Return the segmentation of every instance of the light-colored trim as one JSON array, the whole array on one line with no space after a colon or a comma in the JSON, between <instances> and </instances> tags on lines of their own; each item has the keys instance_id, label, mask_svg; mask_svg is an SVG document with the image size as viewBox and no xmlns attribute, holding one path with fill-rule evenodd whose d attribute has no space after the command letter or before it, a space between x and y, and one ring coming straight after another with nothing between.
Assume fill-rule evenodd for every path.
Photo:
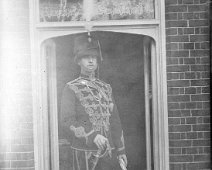
<instances>
[{"instance_id":1,"label":"light-colored trim","mask_svg":"<svg viewBox=\"0 0 212 170\"><path fill-rule=\"evenodd\" d=\"M151 20L121 20L97 21L86 21L68 22L50 22L40 23L36 24L36 27L40 29L42 29L49 28L47 29L56 28L61 28L70 27L79 29L80 28L84 28L87 23L93 27L105 27L113 25L114 26L133 26L150 25L158 25L160 24L160 20L153 19Z\"/></svg>"},{"instance_id":2,"label":"light-colored trim","mask_svg":"<svg viewBox=\"0 0 212 170\"><path fill-rule=\"evenodd\" d=\"M168 122L167 99L166 65L165 34L165 5L164 0L160 0L160 3L156 3L155 13L156 19L151 21L146 20L138 21L133 20L128 22L115 21L97 22L93 23L93 30L102 31L107 31L145 35L151 37L155 40L151 42L151 56L152 64L151 62L153 102L153 138L154 164L155 170L169 170L168 139ZM48 117L47 86L46 81L47 79L46 74L45 51L44 46L40 47L43 41L52 37L74 34L82 32L85 32L84 23L78 23L74 25L70 23L61 23L61 25L54 25L56 23L48 24L39 23L38 12L38 0L30 0L30 32L32 64L32 83L33 105L34 142L35 158L35 170L50 170L49 161L49 144ZM54 170L58 170L57 165L53 165ZM58 137L54 134L52 134L54 139ZM59 159L55 157L56 162ZM56 128L57 125L53 126Z\"/></svg>"},{"instance_id":3,"label":"light-colored trim","mask_svg":"<svg viewBox=\"0 0 212 170\"><path fill-rule=\"evenodd\" d=\"M148 49L149 51L150 43L150 39L146 37L145 37L143 42L144 56L144 79L145 103L145 121L146 139L146 159L147 169L150 170L151 168L151 142L150 121L150 106L149 99L150 101L149 92L149 78L151 78L151 76L149 70L149 61L151 56L150 55Z\"/></svg>"},{"instance_id":4,"label":"light-colored trim","mask_svg":"<svg viewBox=\"0 0 212 170\"><path fill-rule=\"evenodd\" d=\"M35 19L35 15L34 11L36 11L37 3L37 1L29 1L30 23L30 32L31 54L31 61L32 83L32 92L33 114L33 123L34 151L35 169L38 170L47 170L50 168L49 165L49 150L48 135L48 126L47 128L48 122L47 99L46 90L47 90L45 81L43 81L45 76L46 75L41 73L46 70L41 70L46 67L44 67L45 61L43 61L41 57L44 52L41 48L40 50L40 45L38 35L39 35L35 28L35 24L34 19Z\"/></svg>"},{"instance_id":5,"label":"light-colored trim","mask_svg":"<svg viewBox=\"0 0 212 170\"><path fill-rule=\"evenodd\" d=\"M50 137L51 151L50 149L51 157L51 168L55 170L59 169L59 148L58 143L59 145L58 136L58 115L57 96L57 88L56 69L56 47L54 41L50 39L49 39L43 43L42 46L43 48L48 47L50 54L49 53L47 57L44 53L44 60L48 61L47 62L46 64L47 68L46 67L48 77L46 77L46 79L48 82L48 99L49 99L48 103L49 107L48 106L49 122L51 130L49 131Z\"/></svg>"}]
</instances>

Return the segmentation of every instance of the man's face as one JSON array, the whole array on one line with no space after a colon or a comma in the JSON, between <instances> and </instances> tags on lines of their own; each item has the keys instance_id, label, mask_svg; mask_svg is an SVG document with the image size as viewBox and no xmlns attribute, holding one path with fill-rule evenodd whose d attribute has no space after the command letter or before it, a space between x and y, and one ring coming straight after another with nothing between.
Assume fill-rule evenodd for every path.
<instances>
[{"instance_id":1,"label":"man's face","mask_svg":"<svg viewBox=\"0 0 212 170\"><path fill-rule=\"evenodd\" d=\"M82 70L88 72L94 72L97 68L98 65L97 60L97 56L92 56L88 55L90 56L85 56L80 59L78 63L80 65L81 69Z\"/></svg>"}]
</instances>

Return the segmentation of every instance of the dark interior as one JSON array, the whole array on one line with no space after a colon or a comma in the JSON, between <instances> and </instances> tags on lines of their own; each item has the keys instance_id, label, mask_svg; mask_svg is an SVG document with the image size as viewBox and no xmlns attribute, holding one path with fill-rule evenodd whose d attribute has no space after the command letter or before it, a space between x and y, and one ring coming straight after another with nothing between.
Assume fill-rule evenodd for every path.
<instances>
[{"instance_id":1,"label":"dark interior","mask_svg":"<svg viewBox=\"0 0 212 170\"><path fill-rule=\"evenodd\" d=\"M107 32L92 32L92 36L100 40L103 58L103 62L100 66L100 78L111 85L113 90L113 94L118 108L124 132L125 142L128 161L128 170L135 170L146 169L146 153L145 120L144 76L143 42L144 36L139 35ZM79 36L76 34L55 38L54 40L56 43L56 61L57 81L58 103L58 115L60 118L60 107L61 93L66 83L78 77L79 73L79 69L73 60L74 56L73 52L74 42L74 37ZM66 170L70 169L71 161L71 152L68 145L60 145L60 170ZM63 138L63 132L59 130L59 139Z\"/></svg>"}]
</instances>

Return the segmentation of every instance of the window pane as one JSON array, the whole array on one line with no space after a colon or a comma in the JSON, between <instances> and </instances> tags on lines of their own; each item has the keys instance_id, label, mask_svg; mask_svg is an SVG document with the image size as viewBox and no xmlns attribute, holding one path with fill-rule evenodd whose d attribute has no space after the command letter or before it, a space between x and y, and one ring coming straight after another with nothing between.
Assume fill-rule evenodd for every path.
<instances>
[{"instance_id":1,"label":"window pane","mask_svg":"<svg viewBox=\"0 0 212 170\"><path fill-rule=\"evenodd\" d=\"M105 0L95 0L95 8L93 9L96 9L94 17L91 19L96 20L122 20L141 19L154 19L154 0L109 0L111 1Z\"/></svg>"},{"instance_id":2,"label":"window pane","mask_svg":"<svg viewBox=\"0 0 212 170\"><path fill-rule=\"evenodd\" d=\"M39 8L40 10L40 22L53 22L76 21L85 21L85 18L89 18L83 14L91 14L90 20L100 21L109 20L122 20L145 19L154 19L155 14L154 9L154 0L40 0ZM83 9L83 3L86 6ZM82 10L85 9L86 11Z\"/></svg>"}]
</instances>

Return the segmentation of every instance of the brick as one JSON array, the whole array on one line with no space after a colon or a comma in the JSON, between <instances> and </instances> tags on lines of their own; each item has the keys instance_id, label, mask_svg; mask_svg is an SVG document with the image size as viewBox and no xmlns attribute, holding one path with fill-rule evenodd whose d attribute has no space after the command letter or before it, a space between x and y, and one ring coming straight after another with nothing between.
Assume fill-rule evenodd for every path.
<instances>
[{"instance_id":1,"label":"brick","mask_svg":"<svg viewBox=\"0 0 212 170\"><path fill-rule=\"evenodd\" d=\"M210 99L210 95L208 94L201 94L199 95L191 95L191 101L209 101Z\"/></svg>"},{"instance_id":2,"label":"brick","mask_svg":"<svg viewBox=\"0 0 212 170\"><path fill-rule=\"evenodd\" d=\"M209 125L210 121L210 117L203 117L203 123L208 123Z\"/></svg>"},{"instance_id":3,"label":"brick","mask_svg":"<svg viewBox=\"0 0 212 170\"><path fill-rule=\"evenodd\" d=\"M176 50L178 51L167 51L167 57L189 57L189 51L187 50L180 50L182 51Z\"/></svg>"},{"instance_id":4,"label":"brick","mask_svg":"<svg viewBox=\"0 0 212 170\"><path fill-rule=\"evenodd\" d=\"M188 8L188 12L198 12L203 11L203 12L207 11L208 7L205 5L189 5Z\"/></svg>"},{"instance_id":5,"label":"brick","mask_svg":"<svg viewBox=\"0 0 212 170\"><path fill-rule=\"evenodd\" d=\"M177 35L177 28L169 28L167 29L166 30L166 35Z\"/></svg>"},{"instance_id":6,"label":"brick","mask_svg":"<svg viewBox=\"0 0 212 170\"><path fill-rule=\"evenodd\" d=\"M207 26L209 25L209 21L207 20L202 20L198 19L200 20L190 20L189 23L189 27L194 27Z\"/></svg>"},{"instance_id":7,"label":"brick","mask_svg":"<svg viewBox=\"0 0 212 170\"><path fill-rule=\"evenodd\" d=\"M174 57L170 58L167 58L167 65L174 65L178 64L178 58L172 58Z\"/></svg>"},{"instance_id":8,"label":"brick","mask_svg":"<svg viewBox=\"0 0 212 170\"><path fill-rule=\"evenodd\" d=\"M208 93L209 95L210 91L210 87L202 87L202 93Z\"/></svg>"},{"instance_id":9,"label":"brick","mask_svg":"<svg viewBox=\"0 0 212 170\"><path fill-rule=\"evenodd\" d=\"M180 79L180 74L178 73L167 73L167 80L169 80Z\"/></svg>"},{"instance_id":10,"label":"brick","mask_svg":"<svg viewBox=\"0 0 212 170\"><path fill-rule=\"evenodd\" d=\"M191 112L192 116L209 116L210 115L210 111L208 110L192 110Z\"/></svg>"},{"instance_id":11,"label":"brick","mask_svg":"<svg viewBox=\"0 0 212 170\"><path fill-rule=\"evenodd\" d=\"M167 72L182 72L189 71L189 66L187 65L174 65L176 66L172 65L174 66L167 66Z\"/></svg>"},{"instance_id":12,"label":"brick","mask_svg":"<svg viewBox=\"0 0 212 170\"><path fill-rule=\"evenodd\" d=\"M182 20L183 18L183 14L182 13L178 13L178 20Z\"/></svg>"},{"instance_id":13,"label":"brick","mask_svg":"<svg viewBox=\"0 0 212 170\"><path fill-rule=\"evenodd\" d=\"M194 155L194 161L204 161L205 162L210 161L210 156L208 155Z\"/></svg>"},{"instance_id":14,"label":"brick","mask_svg":"<svg viewBox=\"0 0 212 170\"><path fill-rule=\"evenodd\" d=\"M210 80L208 79L202 79L200 80L191 80L191 86L209 86L210 82Z\"/></svg>"},{"instance_id":15,"label":"brick","mask_svg":"<svg viewBox=\"0 0 212 170\"><path fill-rule=\"evenodd\" d=\"M166 7L166 13L173 12L187 12L187 6L185 5L176 5L178 6L174 5L172 6L170 6Z\"/></svg>"},{"instance_id":16,"label":"brick","mask_svg":"<svg viewBox=\"0 0 212 170\"><path fill-rule=\"evenodd\" d=\"M185 88L185 94L196 94L196 88L194 87L187 87L189 88Z\"/></svg>"},{"instance_id":17,"label":"brick","mask_svg":"<svg viewBox=\"0 0 212 170\"><path fill-rule=\"evenodd\" d=\"M173 170L181 170L182 169L182 165L180 164L174 164L170 162L170 169Z\"/></svg>"},{"instance_id":18,"label":"brick","mask_svg":"<svg viewBox=\"0 0 212 170\"><path fill-rule=\"evenodd\" d=\"M11 161L11 167L14 168L20 168L29 167L33 167L34 165L34 161L32 160L26 160L22 161Z\"/></svg>"},{"instance_id":19,"label":"brick","mask_svg":"<svg viewBox=\"0 0 212 170\"><path fill-rule=\"evenodd\" d=\"M167 52L168 51L173 50L178 50L179 48L179 47L178 43L170 43L166 45ZM177 61L176 65L178 63ZM168 58L167 57L167 59L168 59ZM178 60L178 59L177 58L177 60Z\"/></svg>"},{"instance_id":20,"label":"brick","mask_svg":"<svg viewBox=\"0 0 212 170\"><path fill-rule=\"evenodd\" d=\"M174 141L170 140L169 142L169 146L172 147L187 147L191 146L191 142L192 144L191 140L175 140L177 141L172 140Z\"/></svg>"},{"instance_id":21,"label":"brick","mask_svg":"<svg viewBox=\"0 0 212 170\"><path fill-rule=\"evenodd\" d=\"M194 43L184 43L184 49L194 49Z\"/></svg>"},{"instance_id":22,"label":"brick","mask_svg":"<svg viewBox=\"0 0 212 170\"><path fill-rule=\"evenodd\" d=\"M190 116L190 110L181 110L181 116L186 117L186 116Z\"/></svg>"},{"instance_id":23,"label":"brick","mask_svg":"<svg viewBox=\"0 0 212 170\"><path fill-rule=\"evenodd\" d=\"M186 139L186 134L185 133L181 133L181 139Z\"/></svg>"},{"instance_id":24,"label":"brick","mask_svg":"<svg viewBox=\"0 0 212 170\"><path fill-rule=\"evenodd\" d=\"M190 84L189 80L171 80L167 81L168 88L169 87L186 87L190 86Z\"/></svg>"},{"instance_id":25,"label":"brick","mask_svg":"<svg viewBox=\"0 0 212 170\"><path fill-rule=\"evenodd\" d=\"M194 72L186 72L185 75L185 79L195 79L195 77L196 77Z\"/></svg>"},{"instance_id":26,"label":"brick","mask_svg":"<svg viewBox=\"0 0 212 170\"><path fill-rule=\"evenodd\" d=\"M187 102L186 105L186 109L196 109L197 107L195 102Z\"/></svg>"},{"instance_id":27,"label":"brick","mask_svg":"<svg viewBox=\"0 0 212 170\"><path fill-rule=\"evenodd\" d=\"M170 27L168 28L173 27L187 27L188 25L187 26L187 21L181 20L176 20L174 21L166 21L166 27Z\"/></svg>"},{"instance_id":28,"label":"brick","mask_svg":"<svg viewBox=\"0 0 212 170\"><path fill-rule=\"evenodd\" d=\"M181 124L185 124L185 118L181 118ZM182 134L181 133L181 135L182 135Z\"/></svg>"},{"instance_id":29,"label":"brick","mask_svg":"<svg viewBox=\"0 0 212 170\"><path fill-rule=\"evenodd\" d=\"M182 119L179 118L169 118L168 120L168 124L171 125L177 125L178 124L179 125L180 124L180 120Z\"/></svg>"},{"instance_id":30,"label":"brick","mask_svg":"<svg viewBox=\"0 0 212 170\"><path fill-rule=\"evenodd\" d=\"M200 19L208 19L209 17L209 13L207 12L201 12L200 15Z\"/></svg>"},{"instance_id":31,"label":"brick","mask_svg":"<svg viewBox=\"0 0 212 170\"><path fill-rule=\"evenodd\" d=\"M188 20L193 19L194 18L194 14L192 13L183 13L183 19ZM194 29L193 28L193 30L194 30Z\"/></svg>"},{"instance_id":32,"label":"brick","mask_svg":"<svg viewBox=\"0 0 212 170\"><path fill-rule=\"evenodd\" d=\"M166 21L171 20L177 20L178 16L177 17L177 13L166 13L165 15Z\"/></svg>"},{"instance_id":33,"label":"brick","mask_svg":"<svg viewBox=\"0 0 212 170\"><path fill-rule=\"evenodd\" d=\"M196 27L198 28L195 28L195 34L200 34L200 28Z\"/></svg>"},{"instance_id":34,"label":"brick","mask_svg":"<svg viewBox=\"0 0 212 170\"><path fill-rule=\"evenodd\" d=\"M186 134L186 138L189 139L197 139L197 132L187 132Z\"/></svg>"},{"instance_id":35,"label":"brick","mask_svg":"<svg viewBox=\"0 0 212 170\"><path fill-rule=\"evenodd\" d=\"M186 105L185 107L185 103L180 103L180 109L185 109Z\"/></svg>"},{"instance_id":36,"label":"brick","mask_svg":"<svg viewBox=\"0 0 212 170\"><path fill-rule=\"evenodd\" d=\"M204 27L200 28L200 33L203 34L209 34L209 27ZM207 39L206 41L208 41Z\"/></svg>"},{"instance_id":37,"label":"brick","mask_svg":"<svg viewBox=\"0 0 212 170\"><path fill-rule=\"evenodd\" d=\"M210 140L193 140L192 142L192 146L210 146Z\"/></svg>"},{"instance_id":38,"label":"brick","mask_svg":"<svg viewBox=\"0 0 212 170\"><path fill-rule=\"evenodd\" d=\"M197 122L197 121L196 117L189 117L187 118L186 119L186 124L196 124Z\"/></svg>"},{"instance_id":39,"label":"brick","mask_svg":"<svg viewBox=\"0 0 212 170\"><path fill-rule=\"evenodd\" d=\"M182 4L183 2L183 0L178 0L178 4Z\"/></svg>"},{"instance_id":40,"label":"brick","mask_svg":"<svg viewBox=\"0 0 212 170\"><path fill-rule=\"evenodd\" d=\"M176 140L181 138L180 135L180 133L169 133L169 140Z\"/></svg>"},{"instance_id":41,"label":"brick","mask_svg":"<svg viewBox=\"0 0 212 170\"><path fill-rule=\"evenodd\" d=\"M209 65L191 65L191 71L209 71L210 69Z\"/></svg>"},{"instance_id":42,"label":"brick","mask_svg":"<svg viewBox=\"0 0 212 170\"><path fill-rule=\"evenodd\" d=\"M209 36L207 35L190 35L190 41L193 42L198 42L209 41ZM183 38L186 39L186 37ZM182 41L185 42L187 41Z\"/></svg>"},{"instance_id":43,"label":"brick","mask_svg":"<svg viewBox=\"0 0 212 170\"><path fill-rule=\"evenodd\" d=\"M202 64L209 64L210 62L210 58L208 57L201 57L200 62Z\"/></svg>"},{"instance_id":44,"label":"brick","mask_svg":"<svg viewBox=\"0 0 212 170\"><path fill-rule=\"evenodd\" d=\"M197 154L198 153L198 149L194 147L190 147L192 148L185 148L186 152L186 154Z\"/></svg>"},{"instance_id":45,"label":"brick","mask_svg":"<svg viewBox=\"0 0 212 170\"><path fill-rule=\"evenodd\" d=\"M181 117L181 111L178 110L174 111L169 110L168 112L168 116L171 117Z\"/></svg>"},{"instance_id":46,"label":"brick","mask_svg":"<svg viewBox=\"0 0 212 170\"><path fill-rule=\"evenodd\" d=\"M208 162L201 162L203 163L199 162L198 164L198 168L201 169L206 169L204 170L209 169L211 169L211 162L210 161Z\"/></svg>"},{"instance_id":47,"label":"brick","mask_svg":"<svg viewBox=\"0 0 212 170\"><path fill-rule=\"evenodd\" d=\"M165 3L166 6L171 5L176 5L177 3L177 1L175 0L166 0Z\"/></svg>"},{"instance_id":48,"label":"brick","mask_svg":"<svg viewBox=\"0 0 212 170\"><path fill-rule=\"evenodd\" d=\"M194 3L193 0L183 0L183 4L193 4Z\"/></svg>"},{"instance_id":49,"label":"brick","mask_svg":"<svg viewBox=\"0 0 212 170\"><path fill-rule=\"evenodd\" d=\"M194 13L194 19L197 20L200 18L199 13Z\"/></svg>"},{"instance_id":50,"label":"brick","mask_svg":"<svg viewBox=\"0 0 212 170\"><path fill-rule=\"evenodd\" d=\"M202 107L205 109L209 109L210 107L210 102L202 102L203 107L202 105Z\"/></svg>"},{"instance_id":51,"label":"brick","mask_svg":"<svg viewBox=\"0 0 212 170\"><path fill-rule=\"evenodd\" d=\"M180 109L180 107L179 103L168 103L168 108L169 110L176 109Z\"/></svg>"},{"instance_id":52,"label":"brick","mask_svg":"<svg viewBox=\"0 0 212 170\"><path fill-rule=\"evenodd\" d=\"M170 162L191 162L192 160L192 156L191 155L187 155L185 156L170 156Z\"/></svg>"},{"instance_id":53,"label":"brick","mask_svg":"<svg viewBox=\"0 0 212 170\"><path fill-rule=\"evenodd\" d=\"M6 168L10 168L10 161L0 161L0 167L1 169Z\"/></svg>"},{"instance_id":54,"label":"brick","mask_svg":"<svg viewBox=\"0 0 212 170\"><path fill-rule=\"evenodd\" d=\"M169 151L170 154L181 154L182 153L182 149L180 148L170 148Z\"/></svg>"},{"instance_id":55,"label":"brick","mask_svg":"<svg viewBox=\"0 0 212 170\"><path fill-rule=\"evenodd\" d=\"M209 50L191 50L190 53L191 58L192 57L196 57L209 56Z\"/></svg>"},{"instance_id":56,"label":"brick","mask_svg":"<svg viewBox=\"0 0 212 170\"><path fill-rule=\"evenodd\" d=\"M209 0L200 0L201 5L202 4L209 3L211 1Z\"/></svg>"},{"instance_id":57,"label":"brick","mask_svg":"<svg viewBox=\"0 0 212 170\"><path fill-rule=\"evenodd\" d=\"M207 153L211 153L211 148L209 147L203 147L203 149L204 151L202 152Z\"/></svg>"},{"instance_id":58,"label":"brick","mask_svg":"<svg viewBox=\"0 0 212 170\"><path fill-rule=\"evenodd\" d=\"M167 40L166 38L167 42L189 42L189 39L188 35L183 35L181 36L167 36ZM197 39L197 38L201 40L202 39L204 39L205 42L205 39L200 37L193 37L193 39Z\"/></svg>"},{"instance_id":59,"label":"brick","mask_svg":"<svg viewBox=\"0 0 212 170\"><path fill-rule=\"evenodd\" d=\"M195 131L210 131L210 124L202 124L200 125L193 125L192 127L194 132Z\"/></svg>"},{"instance_id":60,"label":"brick","mask_svg":"<svg viewBox=\"0 0 212 170\"><path fill-rule=\"evenodd\" d=\"M11 151L14 152L26 152L33 151L34 147L33 149L33 145L12 145L11 147Z\"/></svg>"},{"instance_id":61,"label":"brick","mask_svg":"<svg viewBox=\"0 0 212 170\"><path fill-rule=\"evenodd\" d=\"M209 42L204 42L202 43L201 44L201 49L209 49L210 47L209 46Z\"/></svg>"},{"instance_id":62,"label":"brick","mask_svg":"<svg viewBox=\"0 0 212 170\"><path fill-rule=\"evenodd\" d=\"M200 43L195 43L195 49L201 49ZM196 28L195 31L196 33Z\"/></svg>"},{"instance_id":63,"label":"brick","mask_svg":"<svg viewBox=\"0 0 212 170\"><path fill-rule=\"evenodd\" d=\"M197 109L202 109L203 107L203 102L196 102L197 104Z\"/></svg>"},{"instance_id":64,"label":"brick","mask_svg":"<svg viewBox=\"0 0 212 170\"><path fill-rule=\"evenodd\" d=\"M183 58L179 58L179 65L185 64L183 62Z\"/></svg>"},{"instance_id":65,"label":"brick","mask_svg":"<svg viewBox=\"0 0 212 170\"><path fill-rule=\"evenodd\" d=\"M175 125L173 126L169 126L169 131L172 132L187 132L191 131L191 125Z\"/></svg>"},{"instance_id":66,"label":"brick","mask_svg":"<svg viewBox=\"0 0 212 170\"><path fill-rule=\"evenodd\" d=\"M206 78L210 78L210 75L209 70L205 72L201 72L201 78L204 78L202 79Z\"/></svg>"},{"instance_id":67,"label":"brick","mask_svg":"<svg viewBox=\"0 0 212 170\"><path fill-rule=\"evenodd\" d=\"M183 28L178 28L178 35L183 35Z\"/></svg>"},{"instance_id":68,"label":"brick","mask_svg":"<svg viewBox=\"0 0 212 170\"><path fill-rule=\"evenodd\" d=\"M180 89L178 88L168 88L168 95L173 95L180 94Z\"/></svg>"}]
</instances>

